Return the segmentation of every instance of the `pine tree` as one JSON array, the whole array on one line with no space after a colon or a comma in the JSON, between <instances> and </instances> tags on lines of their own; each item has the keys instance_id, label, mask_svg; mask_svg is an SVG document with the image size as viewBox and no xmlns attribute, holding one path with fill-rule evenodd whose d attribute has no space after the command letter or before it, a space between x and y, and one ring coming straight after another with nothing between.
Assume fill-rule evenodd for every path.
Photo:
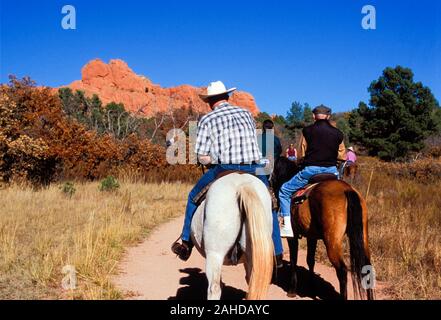
<instances>
[{"instance_id":1,"label":"pine tree","mask_svg":"<svg viewBox=\"0 0 441 320\"><path fill-rule=\"evenodd\" d=\"M421 82L414 82L414 75L411 69L398 66L394 68L386 68L381 77L370 85L369 90L371 97L369 106L361 102L358 108L353 111L349 119L349 123L351 127L351 141L357 142L366 147L370 155L379 157L385 160L403 159L412 152L418 152L424 148L424 139L440 130L441 126L440 106L428 87L424 86Z\"/></svg>"}]
</instances>

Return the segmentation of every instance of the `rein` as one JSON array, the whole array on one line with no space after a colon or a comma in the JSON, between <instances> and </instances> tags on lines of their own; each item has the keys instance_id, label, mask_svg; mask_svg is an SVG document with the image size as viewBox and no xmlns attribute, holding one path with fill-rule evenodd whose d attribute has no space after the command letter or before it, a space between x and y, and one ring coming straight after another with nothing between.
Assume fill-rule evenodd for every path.
<instances>
[{"instance_id":1,"label":"rein","mask_svg":"<svg viewBox=\"0 0 441 320\"><path fill-rule=\"evenodd\" d=\"M205 166L203 164L199 163L200 168L201 166L202 174L205 175Z\"/></svg>"}]
</instances>

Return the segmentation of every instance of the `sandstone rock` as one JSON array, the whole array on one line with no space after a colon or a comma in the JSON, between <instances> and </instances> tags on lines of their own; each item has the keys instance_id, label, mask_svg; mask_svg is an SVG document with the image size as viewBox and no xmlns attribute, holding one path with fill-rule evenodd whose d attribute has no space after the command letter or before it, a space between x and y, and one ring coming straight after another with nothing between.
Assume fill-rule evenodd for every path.
<instances>
[{"instance_id":1,"label":"sandstone rock","mask_svg":"<svg viewBox=\"0 0 441 320\"><path fill-rule=\"evenodd\" d=\"M67 86L74 90L82 90L89 96L96 93L105 104L111 102L123 103L128 111L135 113L140 112L147 116L151 116L158 112L167 112L176 108L191 108L198 112L204 113L210 110L207 104L200 100L198 94L202 92L204 88L199 88L188 85L183 85L172 88L163 88L158 85L154 84L146 77L135 74L123 60L112 60L107 64L97 58L84 66L82 70L82 80L75 81ZM235 92L231 99L232 103L248 109L255 115L260 112L252 95L244 92Z\"/></svg>"}]
</instances>

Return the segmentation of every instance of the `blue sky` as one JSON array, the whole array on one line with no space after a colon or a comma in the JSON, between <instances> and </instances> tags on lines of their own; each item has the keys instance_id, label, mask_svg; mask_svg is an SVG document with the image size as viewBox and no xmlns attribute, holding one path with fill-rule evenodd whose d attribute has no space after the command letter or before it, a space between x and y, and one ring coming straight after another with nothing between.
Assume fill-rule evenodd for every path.
<instances>
[{"instance_id":1,"label":"blue sky","mask_svg":"<svg viewBox=\"0 0 441 320\"><path fill-rule=\"evenodd\" d=\"M1 83L6 82L10 73L19 76L29 75L41 85L60 86L81 78L81 67L91 59L100 58L106 61L115 58L124 59L136 73L145 75L154 82L166 87L184 84L203 86L211 81L222 80L229 86L235 86L254 95L258 104L263 111L285 115L292 101L308 102L313 106L323 103L330 106L337 112L355 108L360 100L368 101L367 87L373 80L378 78L385 67L401 65L413 68L415 78L431 88L437 99L441 100L441 1L425 0L414 1L404 0L267 1L251 0L198 1L194 0L154 1L57 0L17 1L1 0ZM368 31L361 28L361 8L369 3L377 9L377 29ZM63 30L61 9L64 4L73 4L77 12L77 30Z\"/></svg>"}]
</instances>

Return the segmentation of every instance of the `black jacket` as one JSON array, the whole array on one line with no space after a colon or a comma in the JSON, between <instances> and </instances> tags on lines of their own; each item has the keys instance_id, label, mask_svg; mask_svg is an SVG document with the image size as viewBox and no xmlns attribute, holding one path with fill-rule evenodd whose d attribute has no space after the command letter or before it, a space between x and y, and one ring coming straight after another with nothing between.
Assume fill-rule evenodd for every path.
<instances>
[{"instance_id":1,"label":"black jacket","mask_svg":"<svg viewBox=\"0 0 441 320\"><path fill-rule=\"evenodd\" d=\"M344 150L344 146L343 142L344 138L344 134L338 129L333 126L326 120L317 120L314 124L303 129L303 136L306 143L306 149L303 164L305 166L312 166L329 167L336 166L339 155L339 150Z\"/></svg>"}]
</instances>

